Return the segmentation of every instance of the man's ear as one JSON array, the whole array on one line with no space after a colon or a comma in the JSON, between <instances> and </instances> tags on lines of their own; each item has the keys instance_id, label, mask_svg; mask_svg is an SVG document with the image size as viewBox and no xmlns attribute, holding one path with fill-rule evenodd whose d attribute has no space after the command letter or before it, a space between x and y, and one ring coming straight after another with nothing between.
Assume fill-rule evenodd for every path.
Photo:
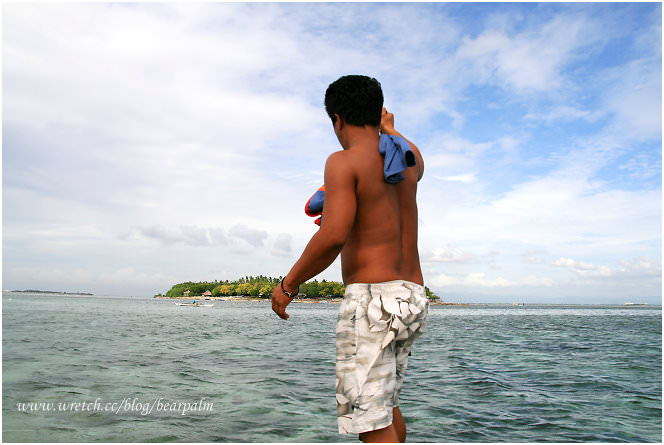
<instances>
[{"instance_id":1,"label":"man's ear","mask_svg":"<svg viewBox=\"0 0 664 445\"><path fill-rule=\"evenodd\" d=\"M344 123L342 118L337 114L336 113L334 114L335 118L335 123L339 122L340 127Z\"/></svg>"}]
</instances>

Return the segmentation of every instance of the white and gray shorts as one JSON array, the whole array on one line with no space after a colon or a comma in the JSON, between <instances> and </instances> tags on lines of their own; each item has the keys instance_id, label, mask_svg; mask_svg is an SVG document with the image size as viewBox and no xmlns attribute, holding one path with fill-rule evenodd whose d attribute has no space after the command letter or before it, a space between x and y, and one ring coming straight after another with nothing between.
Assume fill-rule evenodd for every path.
<instances>
[{"instance_id":1,"label":"white and gray shorts","mask_svg":"<svg viewBox=\"0 0 664 445\"><path fill-rule=\"evenodd\" d=\"M354 283L346 286L344 300L340 306L336 330L336 395L339 432L357 434L384 428L392 424L393 408L397 406L411 347L415 339L422 334L429 306L424 287L408 281L398 280L381 283Z\"/></svg>"}]
</instances>

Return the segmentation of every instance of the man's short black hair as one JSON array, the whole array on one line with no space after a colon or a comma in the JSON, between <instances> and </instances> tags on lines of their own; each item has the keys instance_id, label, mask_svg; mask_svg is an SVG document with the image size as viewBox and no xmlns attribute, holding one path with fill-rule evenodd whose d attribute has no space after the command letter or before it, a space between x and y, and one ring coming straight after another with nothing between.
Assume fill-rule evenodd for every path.
<instances>
[{"instance_id":1,"label":"man's short black hair","mask_svg":"<svg viewBox=\"0 0 664 445\"><path fill-rule=\"evenodd\" d=\"M360 126L369 125L378 127L381 121L383 102L383 95L380 83L374 78L361 75L345 75L329 85L325 94L325 108L333 123L335 122L334 114L338 114L346 122L351 125Z\"/></svg>"}]
</instances>

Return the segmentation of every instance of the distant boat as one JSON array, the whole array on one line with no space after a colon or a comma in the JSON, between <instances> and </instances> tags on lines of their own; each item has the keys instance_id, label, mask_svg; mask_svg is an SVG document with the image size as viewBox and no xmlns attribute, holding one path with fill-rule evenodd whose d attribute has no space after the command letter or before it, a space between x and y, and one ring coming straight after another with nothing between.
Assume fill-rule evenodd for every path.
<instances>
[{"instance_id":1,"label":"distant boat","mask_svg":"<svg viewBox=\"0 0 664 445\"><path fill-rule=\"evenodd\" d=\"M626 306L645 306L649 304L647 303L639 303L627 302L623 304Z\"/></svg>"},{"instance_id":2,"label":"distant boat","mask_svg":"<svg viewBox=\"0 0 664 445\"><path fill-rule=\"evenodd\" d=\"M175 305L182 306L187 306L206 307L212 307L215 305L213 304L194 303L182 303L176 302Z\"/></svg>"}]
</instances>

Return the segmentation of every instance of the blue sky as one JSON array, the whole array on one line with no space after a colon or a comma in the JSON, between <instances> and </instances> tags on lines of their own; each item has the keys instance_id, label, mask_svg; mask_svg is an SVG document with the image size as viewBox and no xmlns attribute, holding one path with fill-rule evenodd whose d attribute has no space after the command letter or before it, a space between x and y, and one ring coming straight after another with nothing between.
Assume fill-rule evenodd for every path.
<instances>
[{"instance_id":1,"label":"blue sky","mask_svg":"<svg viewBox=\"0 0 664 445\"><path fill-rule=\"evenodd\" d=\"M622 303L627 301L661 303L661 5L657 3L619 3L243 4L12 4L3 4L3 289L35 288L117 295L153 295L180 281L230 279L246 275L285 275L317 228L303 212L304 203L321 183L325 158L339 147L322 105L325 87L341 75L355 73L372 75L382 83L387 107L395 113L397 128L421 147L426 169L419 191L421 259L427 285L446 300L460 302ZM338 261L318 278L341 280Z\"/></svg>"}]
</instances>

